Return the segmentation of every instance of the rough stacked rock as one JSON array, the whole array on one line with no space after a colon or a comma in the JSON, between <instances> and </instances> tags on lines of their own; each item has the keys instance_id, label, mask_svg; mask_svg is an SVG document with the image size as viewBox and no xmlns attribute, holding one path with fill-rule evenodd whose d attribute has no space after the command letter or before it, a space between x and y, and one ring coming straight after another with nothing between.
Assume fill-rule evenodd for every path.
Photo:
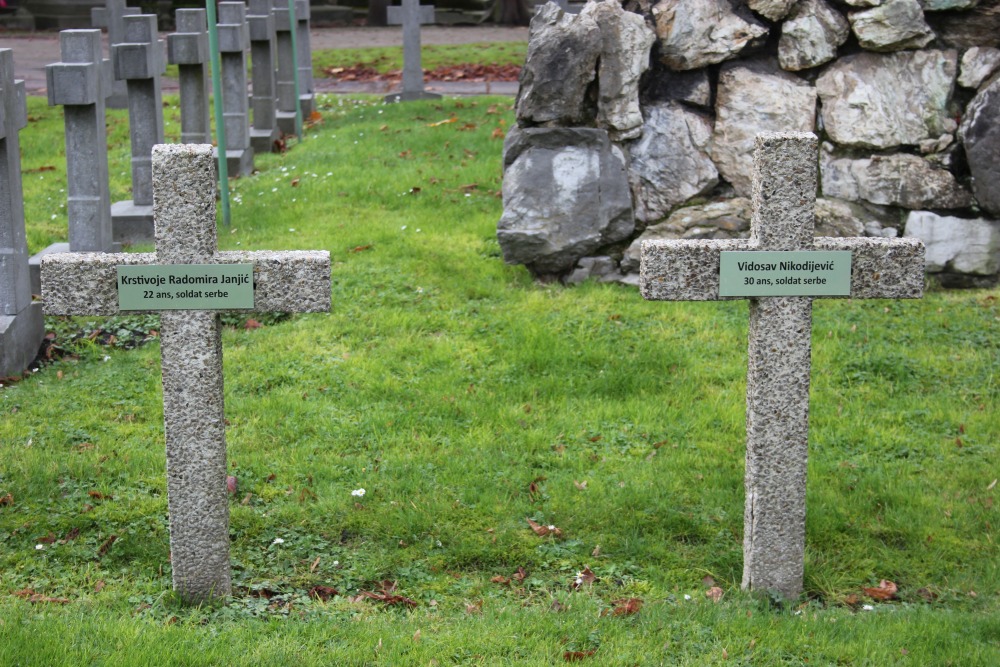
<instances>
[{"instance_id":1,"label":"rough stacked rock","mask_svg":"<svg viewBox=\"0 0 1000 667\"><path fill-rule=\"evenodd\" d=\"M505 143L504 212L497 231L506 261L526 265L537 277L575 282L591 277L633 283L640 241L650 238L734 238L748 234L749 149L756 134L767 131L814 131L822 141L816 235L920 236L928 245L928 270L950 286L994 284L1000 276L1000 3L963 0L605 0L588 3L578 16L566 13L553 3L540 7L531 25L529 48L516 107L517 123Z\"/></svg>"}]
</instances>

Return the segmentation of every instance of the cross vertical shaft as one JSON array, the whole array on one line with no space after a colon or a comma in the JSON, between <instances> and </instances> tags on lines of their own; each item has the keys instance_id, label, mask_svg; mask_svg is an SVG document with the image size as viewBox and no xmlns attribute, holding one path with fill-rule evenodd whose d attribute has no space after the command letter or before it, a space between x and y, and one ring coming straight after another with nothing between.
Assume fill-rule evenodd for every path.
<instances>
[{"instance_id":1,"label":"cross vertical shaft","mask_svg":"<svg viewBox=\"0 0 1000 667\"><path fill-rule=\"evenodd\" d=\"M778 590L787 595L797 594L802 581L805 534L805 499L807 461L812 299L808 297L767 297L750 299L747 390L744 561L743 586L761 590ZM816 186L816 142L780 135L758 142L754 163L751 236L761 250L800 250L812 248Z\"/></svg>"},{"instance_id":2,"label":"cross vertical shaft","mask_svg":"<svg viewBox=\"0 0 1000 667\"><path fill-rule=\"evenodd\" d=\"M183 597L229 597L231 591L229 553L229 514L226 490L226 452L220 323L217 313L201 311L165 311L161 313L161 350L170 538L174 587ZM217 250L214 164L210 153L204 152L181 156L162 152L153 154L154 210L157 261L166 264L210 263Z\"/></svg>"}]
</instances>

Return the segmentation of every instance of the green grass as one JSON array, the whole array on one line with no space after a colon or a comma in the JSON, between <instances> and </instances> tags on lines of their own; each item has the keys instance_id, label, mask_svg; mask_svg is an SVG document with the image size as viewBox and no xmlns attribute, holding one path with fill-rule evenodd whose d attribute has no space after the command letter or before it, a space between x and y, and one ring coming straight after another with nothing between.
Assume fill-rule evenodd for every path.
<instances>
[{"instance_id":1,"label":"green grass","mask_svg":"<svg viewBox=\"0 0 1000 667\"><path fill-rule=\"evenodd\" d=\"M527 42L492 42L452 45L423 45L421 49L421 64L423 68L432 70L442 66L465 65L523 65L527 51ZM403 66L402 46L394 47L373 47L313 50L312 59L314 77L327 77L326 69L341 67L369 67L381 74L401 70ZM178 66L168 64L165 75L175 80L178 76Z\"/></svg>"},{"instance_id":2,"label":"green grass","mask_svg":"<svg viewBox=\"0 0 1000 667\"><path fill-rule=\"evenodd\" d=\"M462 64L487 65L523 65L528 46L526 42L502 42L500 43L479 43L455 45L424 45L421 49L421 64L424 69L434 70L438 67ZM313 53L313 67L315 76L320 77L326 76L325 70L329 68L361 66L370 67L383 74L395 70L401 70L403 66L402 47L373 47L318 50Z\"/></svg>"},{"instance_id":3,"label":"green grass","mask_svg":"<svg viewBox=\"0 0 1000 667\"><path fill-rule=\"evenodd\" d=\"M232 557L237 595L227 607L184 608L171 595L158 344L127 351L78 342L66 358L0 392L0 498L0 581L0 665L132 664L553 665L577 654L589 665L669 665L994 665L1000 662L1000 587L997 494L1000 290L930 292L918 302L819 300L815 302L805 597L783 606L741 590L744 410L747 309L746 303L646 303L634 289L589 283L573 288L535 284L523 268L503 265L496 239L502 130L512 122L511 99L485 98L394 105L332 97L320 100L324 120L287 154L258 156L258 175L233 181L233 226L219 229L222 249L329 249L333 264L333 310L223 332L229 468L240 484L231 506ZM26 166L56 166L26 179L30 243L35 251L62 235L61 119L40 100L31 100L32 124L21 133ZM413 609L348 599L386 580L419 604ZM111 134L115 192L126 192L121 141L116 125ZM884 578L899 584L899 600L879 603L861 594ZM49 322L58 331L105 325L97 318ZM525 518L560 527L562 538L535 536ZM629 597L644 601L636 615L604 614ZM589 565L598 580L574 591L575 574ZM705 597L708 576L726 592L718 605ZM155 320L128 319L104 326L155 328ZM317 584L341 592L327 601L308 597ZM28 602L24 589L69 602Z\"/></svg>"}]
</instances>

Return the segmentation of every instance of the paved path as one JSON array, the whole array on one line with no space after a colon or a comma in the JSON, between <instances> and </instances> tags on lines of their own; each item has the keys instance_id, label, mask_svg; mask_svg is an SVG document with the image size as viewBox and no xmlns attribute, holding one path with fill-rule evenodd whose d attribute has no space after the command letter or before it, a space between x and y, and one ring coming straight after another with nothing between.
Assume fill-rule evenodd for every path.
<instances>
[{"instance_id":1,"label":"paved path","mask_svg":"<svg viewBox=\"0 0 1000 667\"><path fill-rule=\"evenodd\" d=\"M45 66L60 60L58 32L10 33L0 32L0 48L14 48L15 77L24 79L29 94L44 96L46 92ZM401 29L393 27L332 27L311 29L310 36L312 49L350 48L401 45ZM491 26L426 26L421 29L422 44L460 44L481 42L528 41L527 27ZM427 82L426 89L448 95L493 94L515 95L517 91L517 82ZM315 82L317 92L350 93L364 92L377 93L389 93L389 84L385 82L364 83L354 82L340 83L320 76ZM178 88L176 79L163 78L163 91L176 92ZM105 35L105 56L108 53ZM167 38L164 32L160 38Z\"/></svg>"}]
</instances>

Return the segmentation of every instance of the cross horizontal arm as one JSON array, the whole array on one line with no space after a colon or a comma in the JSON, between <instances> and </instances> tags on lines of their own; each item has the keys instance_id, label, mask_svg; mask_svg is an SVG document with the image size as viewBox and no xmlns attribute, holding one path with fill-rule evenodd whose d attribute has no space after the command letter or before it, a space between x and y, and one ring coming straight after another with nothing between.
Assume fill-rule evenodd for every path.
<instances>
[{"instance_id":1,"label":"cross horizontal arm","mask_svg":"<svg viewBox=\"0 0 1000 667\"><path fill-rule=\"evenodd\" d=\"M387 9L387 25L403 25L405 22L405 8L401 6L389 6ZM435 7L432 5L420 5L418 9L417 20L418 24L432 24L436 22Z\"/></svg>"},{"instance_id":2,"label":"cross horizontal arm","mask_svg":"<svg viewBox=\"0 0 1000 667\"><path fill-rule=\"evenodd\" d=\"M254 264L254 312L325 312L331 309L330 260L328 251L288 251L278 252L256 251L218 252L208 264ZM51 315L113 315L119 313L117 277L116 267L120 265L136 266L157 264L157 255L153 253L60 253L44 256L41 266L44 313Z\"/></svg>"},{"instance_id":3,"label":"cross horizontal arm","mask_svg":"<svg viewBox=\"0 0 1000 667\"><path fill-rule=\"evenodd\" d=\"M719 297L720 253L724 251L752 251L758 249L752 240L661 240L643 242L641 251L640 290L646 300L730 300L745 297ZM924 246L919 239L883 239L863 237L836 238L820 236L809 250L824 251L835 250L852 252L851 291L850 297L818 296L813 298L919 298L923 295L924 277Z\"/></svg>"},{"instance_id":4,"label":"cross horizontal arm","mask_svg":"<svg viewBox=\"0 0 1000 667\"><path fill-rule=\"evenodd\" d=\"M641 244L640 279L640 291L645 300L673 300L696 301L739 299L743 297L719 297L720 253L724 251L749 251L757 248L751 240L704 240L646 241Z\"/></svg>"},{"instance_id":5,"label":"cross horizontal arm","mask_svg":"<svg viewBox=\"0 0 1000 667\"><path fill-rule=\"evenodd\" d=\"M836 238L832 237L817 237L812 250L831 250L848 251L852 252L851 291L850 299L916 299L922 297L925 281L925 248L921 240L914 238L900 238L894 239L859 237ZM821 298L838 298L834 297L816 297Z\"/></svg>"}]
</instances>

